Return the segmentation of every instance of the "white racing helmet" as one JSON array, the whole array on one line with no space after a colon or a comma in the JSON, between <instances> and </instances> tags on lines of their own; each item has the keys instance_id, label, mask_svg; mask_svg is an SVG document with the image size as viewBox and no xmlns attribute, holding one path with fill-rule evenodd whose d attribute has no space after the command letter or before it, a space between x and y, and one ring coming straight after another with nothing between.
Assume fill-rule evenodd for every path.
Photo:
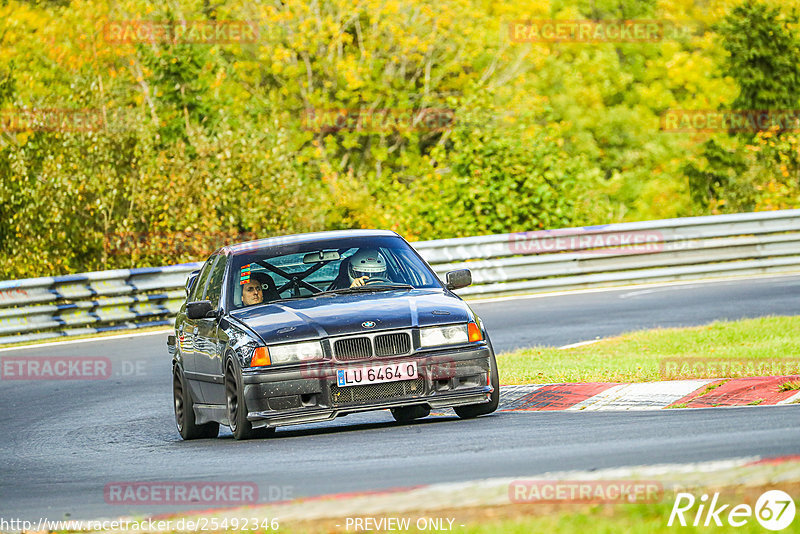
<instances>
[{"instance_id":1,"label":"white racing helmet","mask_svg":"<svg viewBox=\"0 0 800 534\"><path fill-rule=\"evenodd\" d=\"M357 278L364 276L382 278L386 278L386 262L382 255L375 249L361 249L352 256L349 260L348 275L351 283Z\"/></svg>"}]
</instances>

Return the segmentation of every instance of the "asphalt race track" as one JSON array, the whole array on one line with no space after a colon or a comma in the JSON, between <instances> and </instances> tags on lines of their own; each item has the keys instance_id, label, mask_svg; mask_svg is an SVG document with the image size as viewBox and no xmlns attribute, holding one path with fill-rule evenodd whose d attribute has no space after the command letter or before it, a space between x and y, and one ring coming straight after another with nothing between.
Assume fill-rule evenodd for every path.
<instances>
[{"instance_id":1,"label":"asphalt race track","mask_svg":"<svg viewBox=\"0 0 800 534\"><path fill-rule=\"evenodd\" d=\"M352 415L321 425L281 428L272 439L236 443L226 428L219 439L182 443L175 429L172 408L170 361L165 349L165 333L0 352L0 356L107 356L112 360L113 378L93 381L3 381L0 385L2 437L0 441L0 516L27 520L107 517L175 511L153 507L130 507L106 504L103 491L106 483L143 481L249 481L259 485L260 501L505 476L522 477L556 471L760 456L800 454L800 409L796 406L591 413L558 412L502 413L465 422L452 417L432 417L411 425L396 425L387 411ZM563 345L643 328L704 324L714 320L771 315L800 315L800 276L792 276L494 301L472 304L486 323L497 351L532 345Z\"/></svg>"}]
</instances>

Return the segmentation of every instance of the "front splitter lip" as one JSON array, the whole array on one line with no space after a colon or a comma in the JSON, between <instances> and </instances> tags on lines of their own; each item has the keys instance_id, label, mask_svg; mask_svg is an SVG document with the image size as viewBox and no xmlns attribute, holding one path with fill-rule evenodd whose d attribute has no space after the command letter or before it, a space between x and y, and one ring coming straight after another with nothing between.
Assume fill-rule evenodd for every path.
<instances>
[{"instance_id":1,"label":"front splitter lip","mask_svg":"<svg viewBox=\"0 0 800 534\"><path fill-rule=\"evenodd\" d=\"M366 404L353 404L338 406L334 408L323 408L301 409L282 412L265 411L261 412L250 412L247 419L252 422L254 428L265 427L274 427L330 421L343 414L371 411L416 405L426 405L433 409L441 409L459 406L485 403L490 401L489 396L494 390L489 385L460 392L438 393L434 396L411 397L392 399Z\"/></svg>"}]
</instances>

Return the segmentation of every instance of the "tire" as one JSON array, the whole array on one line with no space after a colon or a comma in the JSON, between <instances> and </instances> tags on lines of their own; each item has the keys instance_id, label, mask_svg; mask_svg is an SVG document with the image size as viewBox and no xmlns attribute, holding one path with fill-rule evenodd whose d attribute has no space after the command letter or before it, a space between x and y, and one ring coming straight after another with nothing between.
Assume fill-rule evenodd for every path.
<instances>
[{"instance_id":1,"label":"tire","mask_svg":"<svg viewBox=\"0 0 800 534\"><path fill-rule=\"evenodd\" d=\"M193 407L194 404L190 389L185 382L182 370L179 365L175 365L173 375L173 392L175 420L178 431L183 440L188 440L208 438L217 438L219 431L219 423L211 422L200 425L197 424Z\"/></svg>"},{"instance_id":2,"label":"tire","mask_svg":"<svg viewBox=\"0 0 800 534\"><path fill-rule=\"evenodd\" d=\"M247 410L243 392L243 386L239 366L235 363L234 358L229 358L226 364L225 379L226 406L229 425L231 431L235 439L239 440L243 440L266 437L274 433L275 428L262 428L254 429L251 422L247 418Z\"/></svg>"},{"instance_id":3,"label":"tire","mask_svg":"<svg viewBox=\"0 0 800 534\"><path fill-rule=\"evenodd\" d=\"M479 404L454 407L454 410L461 419L468 419L477 417L482 415L486 415L496 411L499 404L499 376L493 350L490 362L491 384L494 389L488 403Z\"/></svg>"},{"instance_id":4,"label":"tire","mask_svg":"<svg viewBox=\"0 0 800 534\"><path fill-rule=\"evenodd\" d=\"M427 417L431 411L430 407L422 405L416 405L414 406L406 406L391 409L392 416L397 422L406 423L416 419Z\"/></svg>"}]
</instances>

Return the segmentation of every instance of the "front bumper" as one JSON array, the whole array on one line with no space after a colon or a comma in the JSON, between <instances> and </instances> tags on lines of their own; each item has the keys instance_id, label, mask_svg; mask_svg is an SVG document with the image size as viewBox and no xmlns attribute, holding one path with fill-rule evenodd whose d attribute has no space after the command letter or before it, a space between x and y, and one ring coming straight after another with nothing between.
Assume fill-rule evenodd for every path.
<instances>
[{"instance_id":1,"label":"front bumper","mask_svg":"<svg viewBox=\"0 0 800 534\"><path fill-rule=\"evenodd\" d=\"M490 377L492 352L486 344L453 350L422 351L400 358L385 358L351 362L322 361L290 368L247 371L243 373L244 395L248 411L248 418L255 428L270 427L326 421L351 413L415 405L423 405L435 409L489 402L492 389ZM356 386L337 387L336 370L351 367L399 363L417 361L418 379Z\"/></svg>"}]
</instances>

